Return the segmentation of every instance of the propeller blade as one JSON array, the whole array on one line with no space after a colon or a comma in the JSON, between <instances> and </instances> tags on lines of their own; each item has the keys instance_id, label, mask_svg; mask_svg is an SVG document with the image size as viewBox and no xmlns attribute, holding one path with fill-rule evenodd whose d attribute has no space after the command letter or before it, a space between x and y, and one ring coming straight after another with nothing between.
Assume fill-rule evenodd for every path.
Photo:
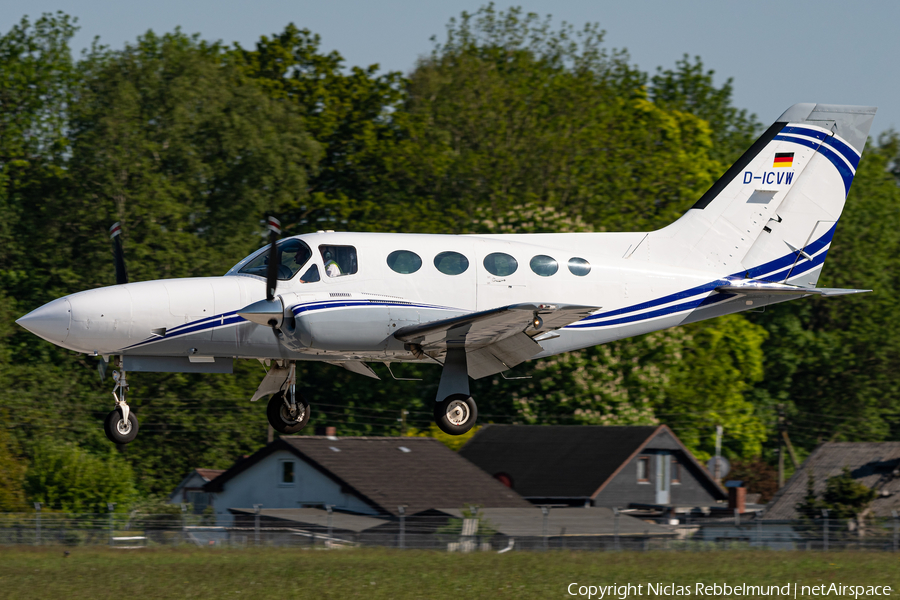
<instances>
[{"instance_id":1,"label":"propeller blade","mask_svg":"<svg viewBox=\"0 0 900 600\"><path fill-rule=\"evenodd\" d=\"M268 263L267 276L266 298L270 302L274 300L277 287L278 271L278 264L276 248L276 243L280 236L281 232L281 225L279 220L274 217L269 216L267 220L267 227L270 231L270 247Z\"/></svg>"},{"instance_id":2,"label":"propeller blade","mask_svg":"<svg viewBox=\"0 0 900 600\"><path fill-rule=\"evenodd\" d=\"M117 284L123 284L128 283L128 278L124 258L124 253L120 235L122 231L120 222L115 222L110 229L110 237L113 242L113 249Z\"/></svg>"}]
</instances>

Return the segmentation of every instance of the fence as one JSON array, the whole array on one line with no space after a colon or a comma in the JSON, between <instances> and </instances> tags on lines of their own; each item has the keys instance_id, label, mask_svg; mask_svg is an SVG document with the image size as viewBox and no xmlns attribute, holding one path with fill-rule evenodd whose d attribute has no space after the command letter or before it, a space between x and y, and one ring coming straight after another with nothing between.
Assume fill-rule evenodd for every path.
<instances>
[{"instance_id":1,"label":"fence","mask_svg":"<svg viewBox=\"0 0 900 600\"><path fill-rule=\"evenodd\" d=\"M228 525L215 524L215 517L189 514L142 515L126 514L0 513L0 545L63 546L110 546L123 549L182 545L240 547L267 546L321 548L387 547L403 549L436 549L450 551L543 551L556 550L701 551L723 549L772 549L816 551L900 551L900 518L839 519L825 518L791 521L768 521L747 515L726 519L688 519L666 524L650 523L616 513L606 522L579 520L577 514L568 513L565 525L551 519L552 509L541 515L493 515L457 518L450 514L433 514L367 519L378 523L364 528L348 521L346 514L321 511L324 518L302 522L264 516L260 512L231 520Z\"/></svg>"}]
</instances>

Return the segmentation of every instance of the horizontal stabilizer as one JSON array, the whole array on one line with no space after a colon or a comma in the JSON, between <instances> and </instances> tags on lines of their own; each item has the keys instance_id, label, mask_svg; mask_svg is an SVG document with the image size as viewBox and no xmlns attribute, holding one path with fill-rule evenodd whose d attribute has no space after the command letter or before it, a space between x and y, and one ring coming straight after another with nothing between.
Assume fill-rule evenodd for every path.
<instances>
[{"instance_id":1,"label":"horizontal stabilizer","mask_svg":"<svg viewBox=\"0 0 900 600\"><path fill-rule=\"evenodd\" d=\"M870 292L873 290L859 289L825 288L811 288L779 283L749 280L742 282L737 282L716 288L717 292L723 293L749 295L784 295L803 296L808 295L835 296Z\"/></svg>"},{"instance_id":2,"label":"horizontal stabilizer","mask_svg":"<svg viewBox=\"0 0 900 600\"><path fill-rule=\"evenodd\" d=\"M525 331L531 336L561 328L578 321L598 310L599 307L577 305L555 304L523 303L472 313L457 317L402 328L394 334L395 338L404 342L417 344L425 349L446 349L448 345L465 347L469 351L485 347Z\"/></svg>"}]
</instances>

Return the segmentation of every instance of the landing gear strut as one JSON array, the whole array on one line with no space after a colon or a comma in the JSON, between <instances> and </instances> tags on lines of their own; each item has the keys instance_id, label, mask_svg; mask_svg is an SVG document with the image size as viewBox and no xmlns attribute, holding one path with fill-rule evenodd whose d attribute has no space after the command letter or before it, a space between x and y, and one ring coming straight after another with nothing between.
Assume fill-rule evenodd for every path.
<instances>
[{"instance_id":1,"label":"landing gear strut","mask_svg":"<svg viewBox=\"0 0 900 600\"><path fill-rule=\"evenodd\" d=\"M295 433L301 430L307 425L311 414L309 403L296 391L296 375L295 364L291 362L288 375L281 390L271 396L267 406L267 417L272 428L280 433L289 434Z\"/></svg>"},{"instance_id":2,"label":"landing gear strut","mask_svg":"<svg viewBox=\"0 0 900 600\"><path fill-rule=\"evenodd\" d=\"M112 393L116 401L116 408L108 414L104 422L104 430L109 440L117 444L126 444L134 440L138 432L138 420L130 410L125 398L128 387L126 373L123 367L121 374L118 370L113 372L113 378L116 384Z\"/></svg>"}]
</instances>

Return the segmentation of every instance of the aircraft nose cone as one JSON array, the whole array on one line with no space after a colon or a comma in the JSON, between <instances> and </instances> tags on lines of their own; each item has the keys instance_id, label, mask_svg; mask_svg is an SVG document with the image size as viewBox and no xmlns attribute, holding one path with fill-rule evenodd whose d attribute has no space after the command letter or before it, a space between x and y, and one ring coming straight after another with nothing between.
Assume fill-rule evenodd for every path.
<instances>
[{"instance_id":1,"label":"aircraft nose cone","mask_svg":"<svg viewBox=\"0 0 900 600\"><path fill-rule=\"evenodd\" d=\"M17 320L16 323L38 336L53 343L62 343L68 337L71 319L71 307L69 301L65 298L60 298L44 305L34 310Z\"/></svg>"}]
</instances>

